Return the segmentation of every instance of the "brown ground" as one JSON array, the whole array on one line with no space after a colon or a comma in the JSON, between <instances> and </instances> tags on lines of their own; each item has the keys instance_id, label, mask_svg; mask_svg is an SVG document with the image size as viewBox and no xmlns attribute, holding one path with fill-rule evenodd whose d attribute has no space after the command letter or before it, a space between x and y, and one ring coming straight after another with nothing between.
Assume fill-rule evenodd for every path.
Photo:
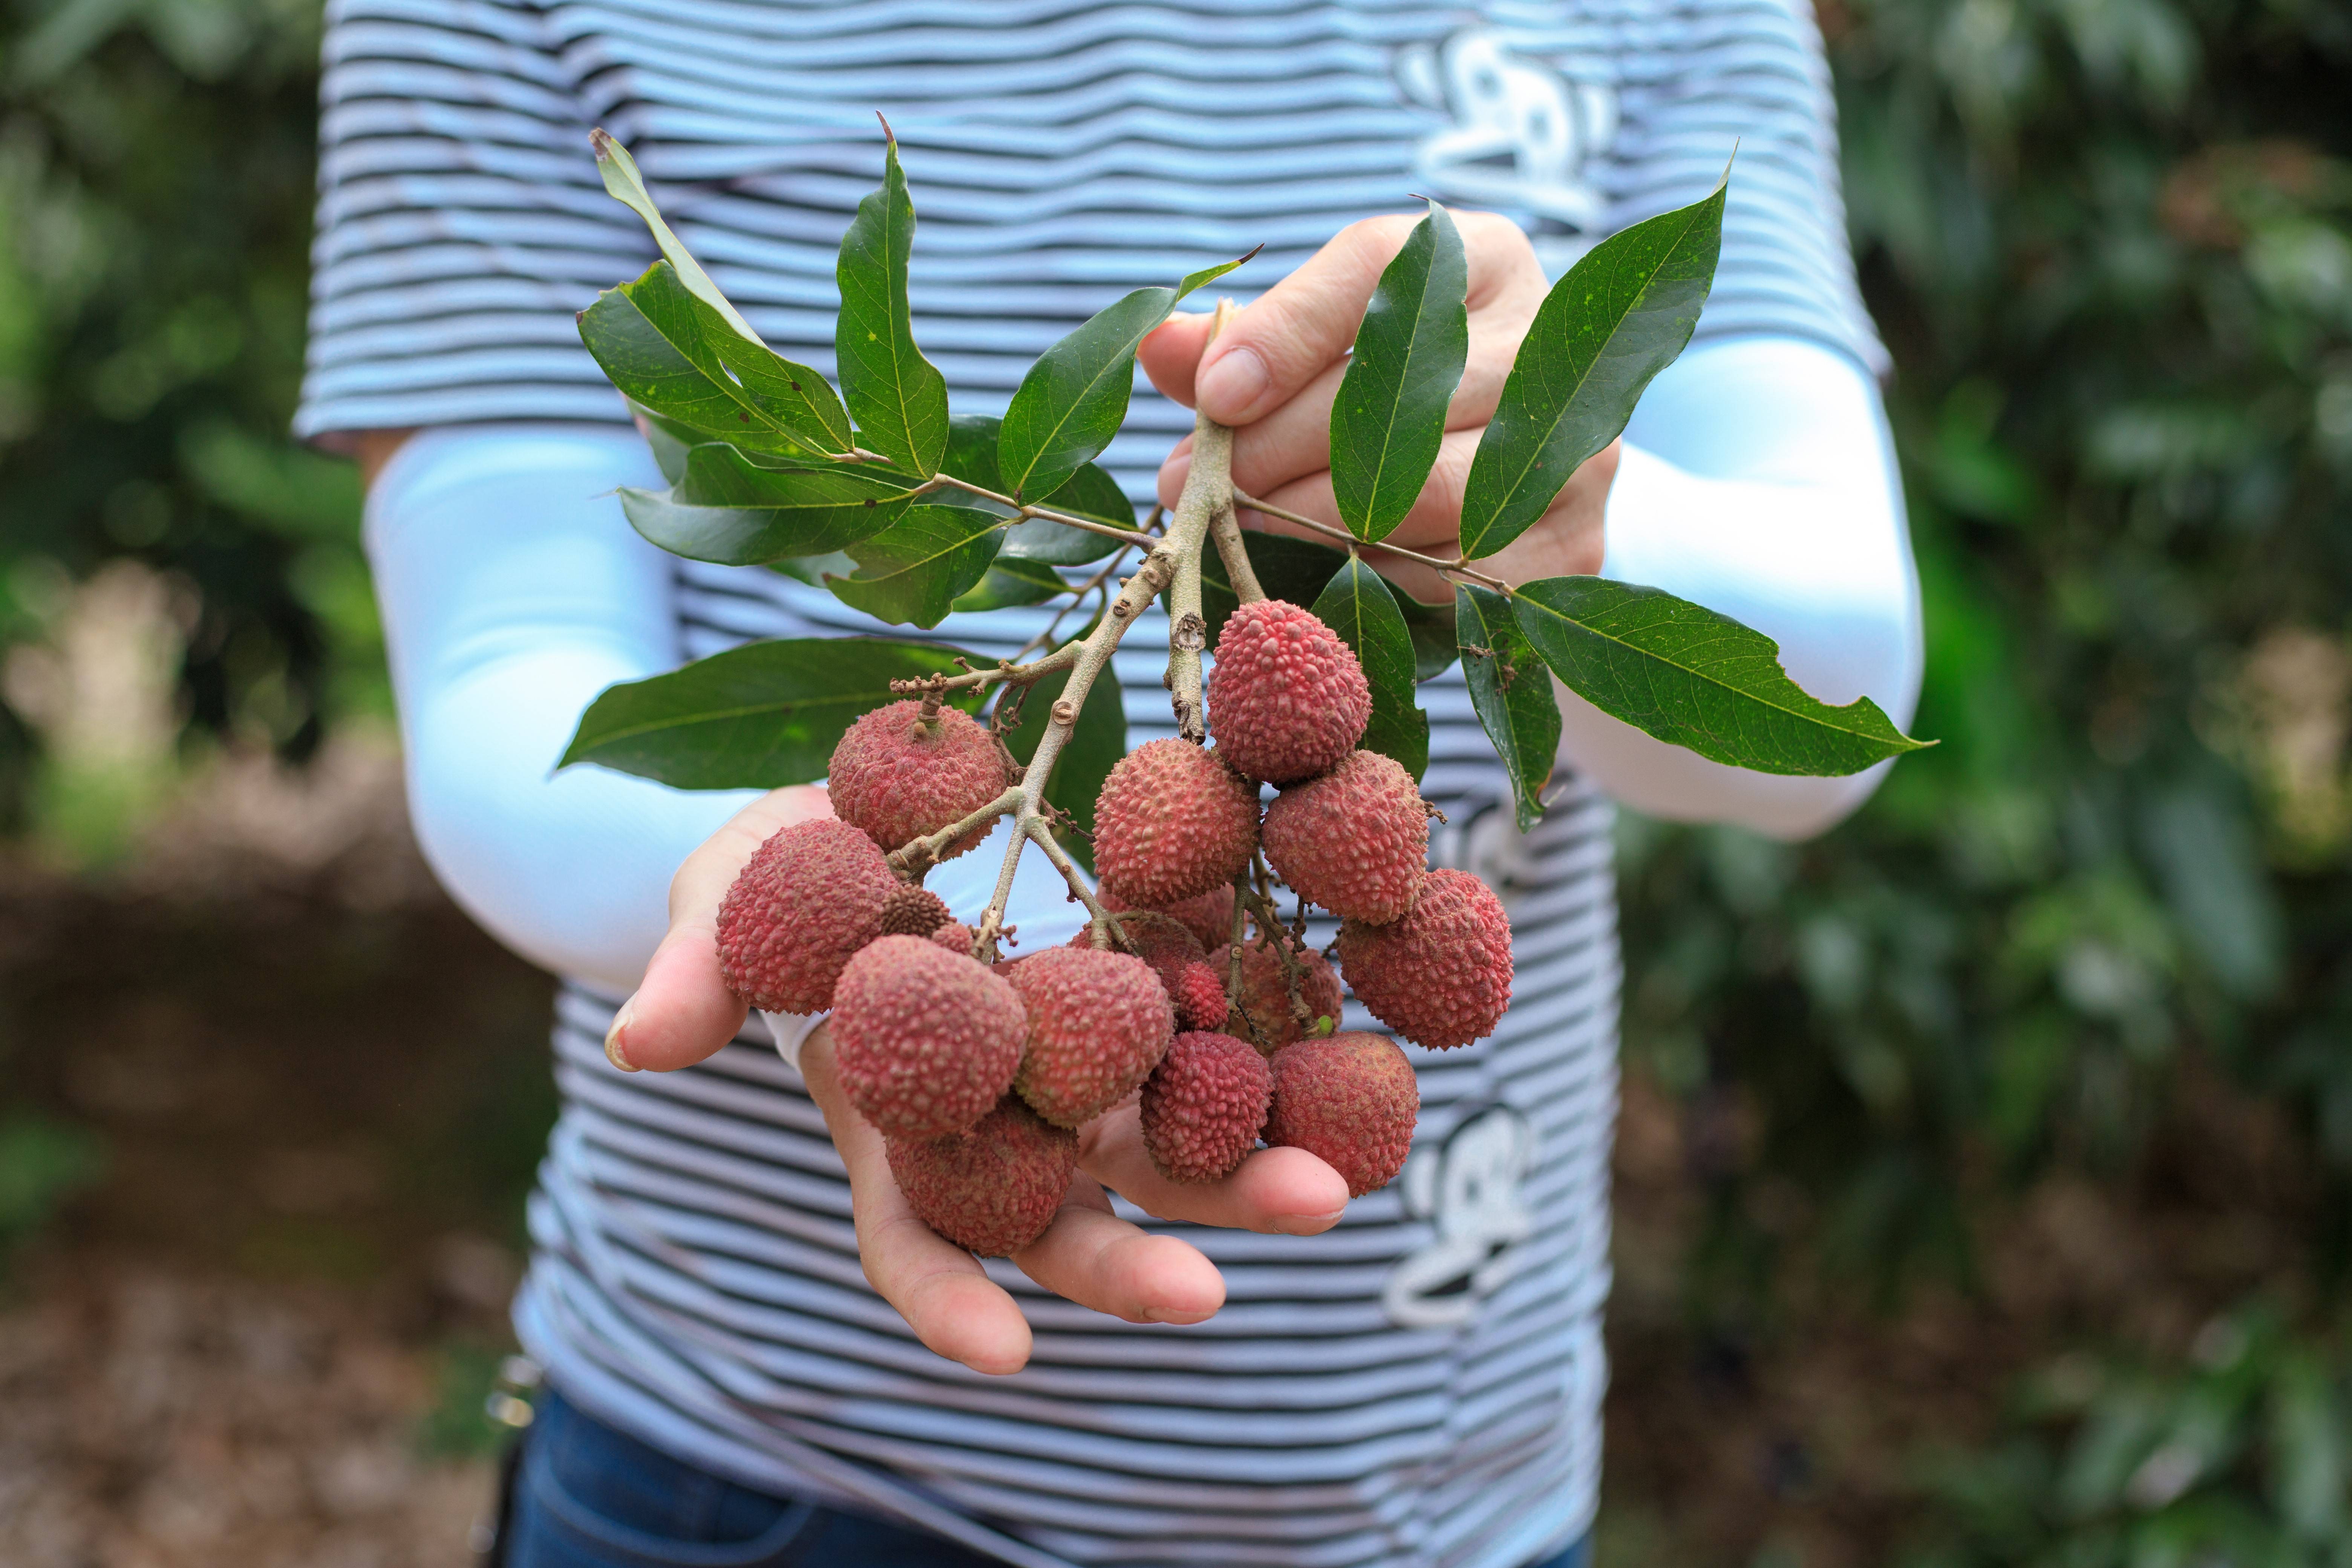
<instances>
[{"instance_id":1,"label":"brown ground","mask_svg":"<svg viewBox=\"0 0 2352 1568\"><path fill-rule=\"evenodd\" d=\"M0 1119L29 1108L99 1132L109 1168L14 1264L0 1298L0 1561L10 1568L377 1568L458 1564L488 1497L489 1430L478 1415L516 1266L520 1206L550 1108L542 1053L549 986L429 892L397 834L358 843L331 834L296 859L210 858L96 886L17 868L0 879ZM1686 1116L1638 1081L1630 1085L1619 1163L1619 1270L1603 1554L1610 1568L1850 1567L1883 1562L1906 1523L1909 1468L1923 1441L1967 1442L1989 1429L2004 1384L2086 1328L2113 1323L2148 1344L2178 1347L2230 1295L2280 1272L2286 1247L2273 1215L2300 1200L2269 1175L2280 1132L2215 1091L2196 1160L2181 1160L2163 1194L2124 1200L2090 1185L2053 1184L2030 1196L1990 1258L1981 1297L1925 1290L1891 1316L1824 1292L1769 1329L1696 1332L1683 1305L1680 1262L1700 1205Z\"/></svg>"}]
</instances>

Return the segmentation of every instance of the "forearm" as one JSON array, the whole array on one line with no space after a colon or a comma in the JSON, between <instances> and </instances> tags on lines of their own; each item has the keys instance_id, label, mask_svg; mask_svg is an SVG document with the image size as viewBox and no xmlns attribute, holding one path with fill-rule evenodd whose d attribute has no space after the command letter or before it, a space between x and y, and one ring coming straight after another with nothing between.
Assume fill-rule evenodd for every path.
<instances>
[{"instance_id":1,"label":"forearm","mask_svg":"<svg viewBox=\"0 0 2352 1568\"><path fill-rule=\"evenodd\" d=\"M1695 348L1655 381L1635 414L1608 503L1604 576L1661 588L1734 617L1775 639L1790 676L1814 696L1838 705L1865 694L1906 725L1916 702L1921 665L1918 594L1903 520L1899 477L1875 387L1843 355L1792 339L1738 339ZM1888 764L1846 778L1778 777L1725 766L1647 737L1560 688L1563 759L1631 807L1669 819L1726 821L1791 839L1824 830L1866 800Z\"/></svg>"},{"instance_id":2,"label":"forearm","mask_svg":"<svg viewBox=\"0 0 2352 1568\"><path fill-rule=\"evenodd\" d=\"M626 431L477 427L430 432L415 438L387 467L369 496L367 534L402 721L411 810L420 847L451 896L494 935L535 963L627 991L665 931L669 879L683 858L752 796L747 792L682 792L593 767L553 772L580 713L605 686L672 668L678 657L668 563L629 530L610 493L617 485L655 482L641 445Z\"/></svg>"}]
</instances>

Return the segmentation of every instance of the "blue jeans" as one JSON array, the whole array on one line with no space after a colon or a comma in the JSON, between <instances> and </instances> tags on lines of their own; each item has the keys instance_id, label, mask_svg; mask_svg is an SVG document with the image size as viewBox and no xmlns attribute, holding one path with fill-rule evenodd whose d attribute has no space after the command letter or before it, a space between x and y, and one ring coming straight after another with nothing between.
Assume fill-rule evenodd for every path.
<instances>
[{"instance_id":1,"label":"blue jeans","mask_svg":"<svg viewBox=\"0 0 2352 1568\"><path fill-rule=\"evenodd\" d=\"M503 1557L496 1568L1003 1568L997 1560L903 1525L755 1491L696 1469L597 1421L551 1391L541 1399L515 1476L501 1533ZM1589 1568L1586 1542L1532 1568Z\"/></svg>"}]
</instances>

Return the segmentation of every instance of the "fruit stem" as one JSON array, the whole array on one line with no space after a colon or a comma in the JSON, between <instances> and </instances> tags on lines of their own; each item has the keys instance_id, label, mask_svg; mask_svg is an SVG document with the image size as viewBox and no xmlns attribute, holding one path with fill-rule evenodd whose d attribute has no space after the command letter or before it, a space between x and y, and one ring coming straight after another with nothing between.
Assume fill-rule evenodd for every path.
<instances>
[{"instance_id":1,"label":"fruit stem","mask_svg":"<svg viewBox=\"0 0 2352 1568\"><path fill-rule=\"evenodd\" d=\"M1240 604L1246 605L1263 601L1267 597L1247 553L1236 510L1230 505L1216 515L1212 524L1212 537L1225 568L1228 579Z\"/></svg>"},{"instance_id":2,"label":"fruit stem","mask_svg":"<svg viewBox=\"0 0 2352 1568\"><path fill-rule=\"evenodd\" d=\"M1197 595L1200 559L1218 509L1232 507L1231 431L1202 416L1196 416L1195 454L1182 494L1165 529L1087 635L1050 658L1057 659L1073 649L1068 678L1018 785L1014 816L1017 830L1008 848L976 940L975 951L989 956L1003 925L1022 853L1033 839L1040 845L1097 926L1097 941L1109 921L1076 866L1053 838L1044 795L1052 771L1084 708L1096 679L1107 668L1123 637L1158 596L1183 579L1188 567ZM1170 686L1177 697L1180 723L1184 713L1172 650ZM1190 697L1197 714L1200 699L1196 658ZM952 684L978 684L964 677L932 677ZM1220 302L1219 320L1230 318L1230 302ZM980 679L999 679L992 671Z\"/></svg>"},{"instance_id":3,"label":"fruit stem","mask_svg":"<svg viewBox=\"0 0 2352 1568\"><path fill-rule=\"evenodd\" d=\"M1256 499L1236 489L1234 497L1238 505L1307 530L1356 549L1365 548L1424 565L1447 574L1465 578L1509 597L1514 592L1511 584L1470 567L1464 559L1446 560L1384 543L1367 545L1345 531Z\"/></svg>"},{"instance_id":4,"label":"fruit stem","mask_svg":"<svg viewBox=\"0 0 2352 1568\"><path fill-rule=\"evenodd\" d=\"M939 861L943 849L965 834L1018 807L1022 794L1018 786L1008 786L1003 794L944 829L912 841L889 854L887 860L895 872L918 881Z\"/></svg>"},{"instance_id":5,"label":"fruit stem","mask_svg":"<svg viewBox=\"0 0 2352 1568\"><path fill-rule=\"evenodd\" d=\"M894 694L930 696L996 683L1024 686L1074 665L1083 644L1075 641L1039 660L1019 666L1004 662L990 668L892 680L889 687Z\"/></svg>"}]
</instances>

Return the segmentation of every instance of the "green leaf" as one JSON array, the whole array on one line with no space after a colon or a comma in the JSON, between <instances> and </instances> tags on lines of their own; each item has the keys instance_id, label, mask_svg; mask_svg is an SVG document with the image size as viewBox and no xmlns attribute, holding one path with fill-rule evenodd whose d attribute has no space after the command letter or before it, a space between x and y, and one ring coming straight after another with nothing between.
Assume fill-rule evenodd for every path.
<instances>
[{"instance_id":1,"label":"green leaf","mask_svg":"<svg viewBox=\"0 0 2352 1568\"><path fill-rule=\"evenodd\" d=\"M707 434L694 430L632 401L631 412L640 422L648 447L666 480L674 487L683 479L688 455L694 447L707 442Z\"/></svg>"},{"instance_id":2,"label":"green leaf","mask_svg":"<svg viewBox=\"0 0 2352 1568\"><path fill-rule=\"evenodd\" d=\"M939 472L999 494L1004 491L998 454L1002 421L992 416L960 415L950 418L947 442L939 464ZM967 503L978 507L993 506L983 498L971 497Z\"/></svg>"},{"instance_id":3,"label":"green leaf","mask_svg":"<svg viewBox=\"0 0 2352 1568\"><path fill-rule=\"evenodd\" d=\"M845 547L860 567L853 577L827 576L825 585L842 601L884 620L929 628L946 616L957 598L980 583L995 557L1002 540L1002 517L970 508L921 504L909 509L889 530Z\"/></svg>"},{"instance_id":4,"label":"green leaf","mask_svg":"<svg viewBox=\"0 0 2352 1568\"><path fill-rule=\"evenodd\" d=\"M1330 469L1336 503L1349 531L1368 542L1384 537L1404 519L1427 480L1444 437L1448 407L1467 360L1466 257L1458 231L1443 207L1433 201L1383 273L1366 309L1330 418Z\"/></svg>"},{"instance_id":5,"label":"green leaf","mask_svg":"<svg viewBox=\"0 0 2352 1568\"><path fill-rule=\"evenodd\" d=\"M952 671L958 649L933 645L877 639L835 637L757 642L698 661L667 674L608 688L588 707L559 766L588 762L687 789L772 788L822 778L841 734L860 714L896 700L888 681Z\"/></svg>"},{"instance_id":6,"label":"green leaf","mask_svg":"<svg viewBox=\"0 0 2352 1568\"><path fill-rule=\"evenodd\" d=\"M1400 589L1394 595L1406 624L1413 649L1416 682L1426 682L1446 672L1456 661L1456 615L1454 604L1426 605Z\"/></svg>"},{"instance_id":7,"label":"green leaf","mask_svg":"<svg viewBox=\"0 0 2352 1568\"><path fill-rule=\"evenodd\" d=\"M1490 589L1457 584L1455 619L1465 678L1475 710L1512 782L1519 831L1528 832L1542 816L1541 795L1554 771L1561 732L1561 721L1548 670L1518 626L1509 600Z\"/></svg>"},{"instance_id":8,"label":"green leaf","mask_svg":"<svg viewBox=\"0 0 2352 1568\"><path fill-rule=\"evenodd\" d=\"M1575 469L1621 434L1643 389L1687 344L1711 285L1719 250L1727 185L1720 184L1706 200L1623 229L1590 250L1548 294L1520 347L1465 482L1461 538L1465 558L1489 556L1513 542L1544 514Z\"/></svg>"},{"instance_id":9,"label":"green leaf","mask_svg":"<svg viewBox=\"0 0 2352 1568\"><path fill-rule=\"evenodd\" d=\"M949 438L948 397L943 375L922 356L913 339L908 295L908 269L915 216L893 136L887 141L885 183L880 190L864 198L841 243L836 274L842 303L836 327L837 366L850 413L866 447L926 479L936 472Z\"/></svg>"},{"instance_id":10,"label":"green leaf","mask_svg":"<svg viewBox=\"0 0 2352 1568\"><path fill-rule=\"evenodd\" d=\"M756 564L785 558L826 553L894 527L907 510L908 482L883 470L839 468L774 469L757 466L729 446L709 442L688 451L681 480L667 493L625 489L619 492L625 514L645 538L675 554L725 564Z\"/></svg>"},{"instance_id":11,"label":"green leaf","mask_svg":"<svg viewBox=\"0 0 2352 1568\"><path fill-rule=\"evenodd\" d=\"M1142 339L1166 320L1178 301L1194 289L1234 270L1250 258L1246 257L1189 275L1176 288L1152 287L1136 290L1100 311L1046 351L1024 377L1004 415L1000 451L1003 474L1013 497L1034 502L1050 494L1104 448L1124 422L1132 388L1134 357Z\"/></svg>"},{"instance_id":12,"label":"green leaf","mask_svg":"<svg viewBox=\"0 0 2352 1568\"><path fill-rule=\"evenodd\" d=\"M955 599L950 608L959 614L1042 603L1069 589L1054 567L1044 563L1014 556L1008 550L1001 551L976 585Z\"/></svg>"},{"instance_id":13,"label":"green leaf","mask_svg":"<svg viewBox=\"0 0 2352 1568\"><path fill-rule=\"evenodd\" d=\"M1833 709L1803 692L1782 670L1774 641L1728 617L1658 590L1577 575L1541 580L1518 588L1514 603L1518 624L1543 659L1569 687L1610 714L1654 736L1720 763L1778 774L1831 776L1854 773L1884 759L1924 747L1903 734L1868 698Z\"/></svg>"},{"instance_id":14,"label":"green leaf","mask_svg":"<svg viewBox=\"0 0 2352 1568\"><path fill-rule=\"evenodd\" d=\"M661 252L688 291L719 316L737 335L753 344L762 343L757 333L738 312L667 223L655 204L630 153L617 141L600 128L592 132L591 141L603 182L609 194L637 213L649 227Z\"/></svg>"},{"instance_id":15,"label":"green leaf","mask_svg":"<svg viewBox=\"0 0 2352 1568\"><path fill-rule=\"evenodd\" d=\"M582 339L615 386L633 401L691 429L758 450L816 454L846 452L853 443L848 418L829 384L817 373L738 334L719 313L690 293L667 262L657 263L637 280L605 292L579 318Z\"/></svg>"},{"instance_id":16,"label":"green leaf","mask_svg":"<svg viewBox=\"0 0 2352 1568\"><path fill-rule=\"evenodd\" d=\"M1106 672L1094 681L1071 734L1059 753L1045 793L1046 801L1066 812L1087 834L1093 830L1096 802L1108 775L1128 749L1124 716L1118 684ZM1020 706L1021 723L1004 733L1007 747L1021 766L1029 763L1045 731L1053 705L1065 692L1069 674L1064 670L1036 682ZM1069 853L1092 871L1094 865L1090 845L1077 834L1061 839Z\"/></svg>"},{"instance_id":17,"label":"green leaf","mask_svg":"<svg viewBox=\"0 0 2352 1568\"><path fill-rule=\"evenodd\" d=\"M1360 747L1392 757L1418 780L1428 763L1429 728L1427 717L1414 703L1415 662L1410 635L1389 584L1374 569L1351 554L1309 608L1355 650L1371 690L1371 716Z\"/></svg>"}]
</instances>

